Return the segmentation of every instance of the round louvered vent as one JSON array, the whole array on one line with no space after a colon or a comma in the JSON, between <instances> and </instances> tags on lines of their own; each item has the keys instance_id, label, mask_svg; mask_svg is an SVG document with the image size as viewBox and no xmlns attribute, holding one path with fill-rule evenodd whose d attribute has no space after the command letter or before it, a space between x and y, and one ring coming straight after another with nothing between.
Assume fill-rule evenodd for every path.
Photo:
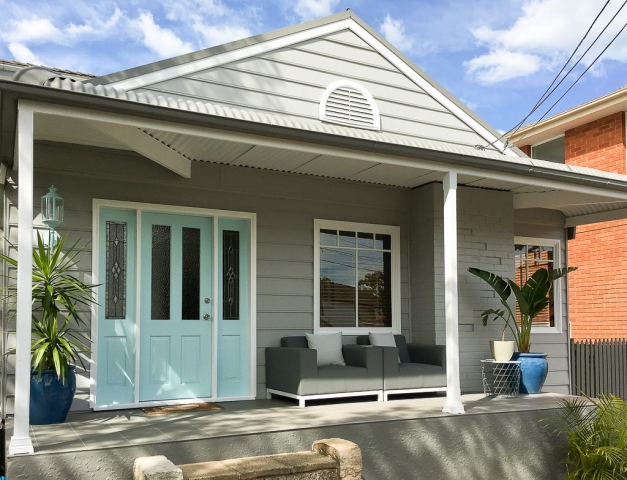
<instances>
[{"instance_id":1,"label":"round louvered vent","mask_svg":"<svg viewBox=\"0 0 627 480\"><path fill-rule=\"evenodd\" d=\"M329 86L325 91L321 99L320 106L320 120L354 127L380 130L380 117L378 109L373 97L367 90L357 83L350 81L340 81Z\"/></svg>"}]
</instances>

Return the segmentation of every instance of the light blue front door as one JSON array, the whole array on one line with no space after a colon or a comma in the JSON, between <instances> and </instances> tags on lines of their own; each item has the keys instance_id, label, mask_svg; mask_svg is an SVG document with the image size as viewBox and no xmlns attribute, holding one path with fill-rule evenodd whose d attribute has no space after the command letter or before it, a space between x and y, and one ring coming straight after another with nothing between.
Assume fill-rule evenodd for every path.
<instances>
[{"instance_id":1,"label":"light blue front door","mask_svg":"<svg viewBox=\"0 0 627 480\"><path fill-rule=\"evenodd\" d=\"M139 363L140 374L139 401L203 398L211 396L212 372L212 256L211 240L212 232L212 218L152 213L142 213L141 218L141 244L140 329L141 333Z\"/></svg>"},{"instance_id":2,"label":"light blue front door","mask_svg":"<svg viewBox=\"0 0 627 480\"><path fill-rule=\"evenodd\" d=\"M146 212L133 209L103 208L99 210L98 296L99 300L96 369L96 406L136 404L142 402L205 398L239 398L252 396L251 373L251 220L245 219Z\"/></svg>"}]
</instances>

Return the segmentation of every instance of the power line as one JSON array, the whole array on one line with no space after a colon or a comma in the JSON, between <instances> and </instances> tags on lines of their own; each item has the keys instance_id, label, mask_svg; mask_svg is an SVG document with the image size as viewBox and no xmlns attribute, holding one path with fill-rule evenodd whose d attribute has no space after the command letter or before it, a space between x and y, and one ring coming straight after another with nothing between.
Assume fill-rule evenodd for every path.
<instances>
[{"instance_id":1,"label":"power line","mask_svg":"<svg viewBox=\"0 0 627 480\"><path fill-rule=\"evenodd\" d=\"M607 1L597 15L580 41L570 56L556 76L529 113L515 126L508 133L517 131L524 123L548 98L561 84L570 74L573 70L582 60L589 51L599 39L625 5L627 4L627 0L592 42L586 50L562 78L553 88L553 86L562 73L573 58L599 18L611 0L607 0Z\"/></svg>"},{"instance_id":2,"label":"power line","mask_svg":"<svg viewBox=\"0 0 627 480\"><path fill-rule=\"evenodd\" d=\"M622 5L577 61L562 78L557 85L553 86L557 80L564 71L580 47L587 37L601 15L604 11L611 0L607 0L595 18L578 44L551 83L544 92L529 113L518 123L513 127L498 138L484 147L476 146L476 148L484 149L489 146L494 146L494 144L513 132L517 131L524 123L556 90L570 74L599 39L620 12L627 4L627 0ZM508 143L506 139L503 151L507 148Z\"/></svg>"}]
</instances>

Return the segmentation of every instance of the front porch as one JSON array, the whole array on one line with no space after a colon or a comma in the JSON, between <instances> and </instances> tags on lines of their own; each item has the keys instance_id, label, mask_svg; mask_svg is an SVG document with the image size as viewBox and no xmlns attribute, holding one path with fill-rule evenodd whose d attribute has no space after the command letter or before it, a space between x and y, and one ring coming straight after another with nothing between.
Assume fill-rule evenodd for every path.
<instances>
[{"instance_id":1,"label":"front porch","mask_svg":"<svg viewBox=\"0 0 627 480\"><path fill-rule=\"evenodd\" d=\"M141 410L71 414L65 424L30 427L35 454L8 457L7 478L41 478L46 474L51 478L109 480L130 478L134 458L146 455L165 455L176 464L307 450L315 440L333 437L345 438L358 444L362 450L365 479L456 478L483 479L489 478L554 479L563 477L562 453L551 434L553 429L538 420L554 416L562 395L544 394L503 399L475 394L462 395L467 415L461 416L442 413L445 396L415 397L383 402L360 400L318 402L303 410L293 402L280 399L221 403L224 409L219 411L160 415L147 415ZM12 437L13 421L7 420L6 441Z\"/></svg>"}]
</instances>

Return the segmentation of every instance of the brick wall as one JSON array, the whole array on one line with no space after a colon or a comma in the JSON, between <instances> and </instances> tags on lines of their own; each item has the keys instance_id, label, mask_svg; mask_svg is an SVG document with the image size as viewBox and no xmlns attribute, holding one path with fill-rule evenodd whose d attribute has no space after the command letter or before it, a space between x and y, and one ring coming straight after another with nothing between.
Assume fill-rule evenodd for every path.
<instances>
[{"instance_id":1,"label":"brick wall","mask_svg":"<svg viewBox=\"0 0 627 480\"><path fill-rule=\"evenodd\" d=\"M576 238L568 242L569 264L580 268L569 277L569 306L572 338L579 339L616 338L627 337L627 243L627 220L620 220L577 227ZM575 128L565 132L565 158L567 164L588 167L621 174L627 173L627 165L625 143L625 116L622 111Z\"/></svg>"},{"instance_id":2,"label":"brick wall","mask_svg":"<svg viewBox=\"0 0 627 480\"><path fill-rule=\"evenodd\" d=\"M627 338L627 219L577 227L576 239L569 241L569 264L579 268L571 274L569 280L569 293L571 329L571 337L578 340L608 338Z\"/></svg>"},{"instance_id":3,"label":"brick wall","mask_svg":"<svg viewBox=\"0 0 627 480\"><path fill-rule=\"evenodd\" d=\"M622 174L627 173L625 150L625 116L622 111L572 129L565 132L565 160L567 164L587 167Z\"/></svg>"}]
</instances>

